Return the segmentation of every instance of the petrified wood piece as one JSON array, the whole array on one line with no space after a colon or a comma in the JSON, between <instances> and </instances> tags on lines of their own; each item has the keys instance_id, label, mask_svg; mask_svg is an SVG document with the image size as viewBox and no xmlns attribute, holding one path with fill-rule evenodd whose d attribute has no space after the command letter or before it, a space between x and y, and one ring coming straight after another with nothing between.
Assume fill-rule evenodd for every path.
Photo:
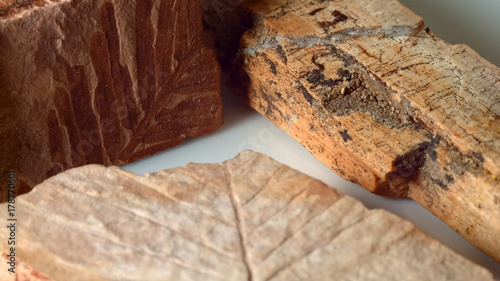
<instances>
[{"instance_id":1,"label":"petrified wood piece","mask_svg":"<svg viewBox=\"0 0 500 281\"><path fill-rule=\"evenodd\" d=\"M19 258L28 265L55 280L364 280L493 280L491 273L463 258L444 246L426 236L409 223L383 210L367 210L361 203L330 188L320 182L275 161L264 155L246 150L234 159L220 164L190 164L184 168L178 168L140 176L119 169L93 165L73 169L46 180L30 193L19 197L16 203L16 217L19 221L16 249ZM2 227L0 233L1 237L7 237L8 228ZM6 209L7 205L1 204L0 209ZM2 211L2 220L8 219Z\"/></svg>"},{"instance_id":2,"label":"petrified wood piece","mask_svg":"<svg viewBox=\"0 0 500 281\"><path fill-rule=\"evenodd\" d=\"M1 199L6 200L6 170L17 171L21 193L50 176L69 168L90 163L98 163L107 165L127 163L176 145L187 137L197 136L213 132L223 122L219 70L214 54L202 43L201 10L198 1L180 0L110 1L102 0L67 1L10 1L0 3L0 155L0 173Z\"/></svg>"},{"instance_id":3,"label":"petrified wood piece","mask_svg":"<svg viewBox=\"0 0 500 281\"><path fill-rule=\"evenodd\" d=\"M431 33L420 18L395 0L377 1L300 1L296 0L242 1L237 5L231 0L231 5L246 13L240 18L253 19L252 27L243 35L231 81L233 90L245 97L250 105L300 142L320 160L346 179L358 183L370 191L381 195L413 198L482 250L500 261L500 131L500 70L465 45L449 45ZM210 2L205 3L207 24L219 34L217 45L231 44L234 40L225 29L235 29L233 20L226 28L224 21L229 18L214 16L220 1ZM231 54L225 53L225 59L232 59ZM240 25L240 35L247 27Z\"/></svg>"}]
</instances>

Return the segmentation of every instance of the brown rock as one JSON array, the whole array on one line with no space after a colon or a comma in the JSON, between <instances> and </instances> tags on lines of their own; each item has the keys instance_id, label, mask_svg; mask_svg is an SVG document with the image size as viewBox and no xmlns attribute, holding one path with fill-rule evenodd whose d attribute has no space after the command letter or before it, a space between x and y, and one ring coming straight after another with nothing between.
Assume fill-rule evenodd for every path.
<instances>
[{"instance_id":1,"label":"brown rock","mask_svg":"<svg viewBox=\"0 0 500 281\"><path fill-rule=\"evenodd\" d=\"M9 169L17 172L20 194L48 177L69 168L91 163L110 165L127 163L176 145L186 138L213 132L223 122L219 69L213 54L202 42L201 11L199 2L184 0L179 1L159 0L134 1L116 0L78 1L74 0L58 1L9 1L0 1L0 138L0 174L5 175ZM0 177L0 199L6 200L6 177Z\"/></svg>"},{"instance_id":2,"label":"brown rock","mask_svg":"<svg viewBox=\"0 0 500 281\"><path fill-rule=\"evenodd\" d=\"M319 1L307 2L295 0L249 1L241 0L237 11L247 11L242 17L254 19L253 26L240 25L239 34L251 27L242 37L238 58L232 73L232 88L246 98L250 105L300 142L320 160L346 179L358 183L370 191L381 195L413 198L482 250L500 261L500 132L500 70L465 45L449 45L431 33L420 18L396 1ZM223 17L215 17L220 0L205 2L207 22L220 34L217 45L230 45L234 38L229 41ZM227 28L235 30L232 21Z\"/></svg>"},{"instance_id":3,"label":"brown rock","mask_svg":"<svg viewBox=\"0 0 500 281\"><path fill-rule=\"evenodd\" d=\"M275 161L264 155L246 151L234 159L220 164L190 164L184 168L178 168L140 176L114 167L110 168L94 165L73 169L49 179L35 188L31 193L18 197L15 214L18 221L16 252L19 259L55 280L364 280L494 280L490 273L460 256L422 233L409 223L383 210L367 210L361 203L326 186L322 183ZM0 237L7 237L7 230L4 226L0 231ZM7 219L6 212L1 212L3 221ZM0 210L7 209L6 204L1 204Z\"/></svg>"}]
</instances>

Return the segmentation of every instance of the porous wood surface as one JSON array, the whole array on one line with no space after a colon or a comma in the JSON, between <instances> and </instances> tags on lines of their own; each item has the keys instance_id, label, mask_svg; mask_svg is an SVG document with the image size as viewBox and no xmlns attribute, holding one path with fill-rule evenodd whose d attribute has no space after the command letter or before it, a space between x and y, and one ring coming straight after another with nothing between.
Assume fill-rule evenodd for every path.
<instances>
[{"instance_id":1,"label":"porous wood surface","mask_svg":"<svg viewBox=\"0 0 500 281\"><path fill-rule=\"evenodd\" d=\"M223 63L233 63L231 88L245 98L251 106L300 142L320 160L346 179L358 183L370 191L381 195L412 198L428 209L480 249L500 261L500 131L500 70L465 45L451 45L438 38L426 27L421 18L395 0L373 1L300 1L296 0L246 1L204 1L206 23L217 35L217 46L223 46ZM232 60L238 47L232 44L244 31L236 61ZM235 21L232 14L236 11L243 13L239 18L252 20Z\"/></svg>"},{"instance_id":2,"label":"porous wood surface","mask_svg":"<svg viewBox=\"0 0 500 281\"><path fill-rule=\"evenodd\" d=\"M16 217L19 221L16 238L16 248L18 259L54 280L311 280L493 280L491 273L460 256L436 241L426 236L411 224L383 210L368 210L359 202L325 185L321 182L279 163L264 155L245 150L236 158L220 164L194 164L141 176L113 167L109 168L93 165L72 169L49 179L36 187L31 193L18 197L16 204ZM1 237L7 237L8 228L2 227L0 232ZM6 212L0 212L5 222ZM7 251L3 242L0 250ZM0 209L8 209L3 203Z\"/></svg>"},{"instance_id":3,"label":"porous wood surface","mask_svg":"<svg viewBox=\"0 0 500 281\"><path fill-rule=\"evenodd\" d=\"M147 0L143 1L107 0L15 1L0 1L0 162L0 174L5 175L8 170L17 171L19 193L25 192L48 177L69 168L91 163L97 163L106 165L127 163L176 145L186 138L211 133L223 123L219 68L214 55L202 42L201 8L197 1L181 0ZM6 200L6 177L0 177L0 199Z\"/></svg>"}]
</instances>

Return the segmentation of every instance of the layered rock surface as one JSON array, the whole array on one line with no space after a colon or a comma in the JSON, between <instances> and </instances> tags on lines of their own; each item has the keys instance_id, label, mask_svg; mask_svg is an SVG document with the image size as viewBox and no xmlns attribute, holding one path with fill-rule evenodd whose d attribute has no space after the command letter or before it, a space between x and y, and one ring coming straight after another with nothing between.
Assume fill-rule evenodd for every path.
<instances>
[{"instance_id":1,"label":"layered rock surface","mask_svg":"<svg viewBox=\"0 0 500 281\"><path fill-rule=\"evenodd\" d=\"M362 280L493 280L491 273L465 259L421 232L408 222L382 210L368 210L359 202L325 185L321 182L255 152L245 151L233 160L218 164L190 164L185 167L139 176L115 167L107 168L97 165L91 165L67 171L45 181L28 194L18 197L15 216L18 221L16 249L17 257L41 278L56 280ZM0 237L7 237L8 228L0 228ZM0 251L9 251L2 242ZM3 221L7 219L6 212L1 212ZM7 209L6 204L1 204L0 209Z\"/></svg>"},{"instance_id":2,"label":"layered rock surface","mask_svg":"<svg viewBox=\"0 0 500 281\"><path fill-rule=\"evenodd\" d=\"M68 0L56 1L0 1L0 170L0 174L6 174L9 169L18 175L19 194L25 192L48 177L75 166L93 163L109 165L127 163L176 145L186 138L211 133L222 124L222 103L220 95L219 67L212 52L202 43L201 5L195 1L152 0L138 1L113 0L83 1ZM6 177L0 177L0 199L6 200Z\"/></svg>"}]
</instances>

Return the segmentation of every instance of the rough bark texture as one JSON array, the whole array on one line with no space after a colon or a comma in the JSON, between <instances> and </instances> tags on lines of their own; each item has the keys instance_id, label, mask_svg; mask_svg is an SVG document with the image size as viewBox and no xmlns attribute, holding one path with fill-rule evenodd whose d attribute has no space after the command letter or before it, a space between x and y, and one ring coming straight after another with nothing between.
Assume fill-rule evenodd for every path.
<instances>
[{"instance_id":1,"label":"rough bark texture","mask_svg":"<svg viewBox=\"0 0 500 281\"><path fill-rule=\"evenodd\" d=\"M493 280L491 273L463 258L444 246L426 236L409 223L383 210L367 210L361 203L330 188L320 182L275 161L264 155L246 150L234 159L220 164L190 164L184 168L177 168L143 176L138 176L115 167L110 168L94 165L76 168L51 178L36 187L31 193L18 197L15 216L18 220L16 243L17 258L55 280L320 280ZM7 237L9 230L4 227L0 229L0 237ZM6 212L1 212L3 221L7 219ZM6 204L1 204L0 210L8 209Z\"/></svg>"},{"instance_id":2,"label":"rough bark texture","mask_svg":"<svg viewBox=\"0 0 500 281\"><path fill-rule=\"evenodd\" d=\"M93 163L109 165L127 163L176 145L186 138L211 133L223 123L219 68L214 55L202 42L201 8L199 2L186 0L146 0L142 1L108 0L88 1L62 0L58 1L14 1L0 2L0 122L0 171L1 199L6 200L6 170L16 171L19 177L19 193L25 192L48 177L72 167Z\"/></svg>"},{"instance_id":3,"label":"rough bark texture","mask_svg":"<svg viewBox=\"0 0 500 281\"><path fill-rule=\"evenodd\" d=\"M370 191L381 195L413 198L482 250L500 261L500 133L500 70L465 45L451 45L434 36L419 17L394 0L374 1L363 0L319 1L278 0L264 1L213 1L207 0L204 4L206 25L218 34L217 46L224 46L223 60L227 65L234 58L237 39L233 37L244 33L231 78L232 89L245 97L250 105L300 142L320 160L348 180L358 183ZM240 23L237 29L234 16L219 7L235 7L231 11L243 11L241 18L254 20Z\"/></svg>"}]
</instances>

